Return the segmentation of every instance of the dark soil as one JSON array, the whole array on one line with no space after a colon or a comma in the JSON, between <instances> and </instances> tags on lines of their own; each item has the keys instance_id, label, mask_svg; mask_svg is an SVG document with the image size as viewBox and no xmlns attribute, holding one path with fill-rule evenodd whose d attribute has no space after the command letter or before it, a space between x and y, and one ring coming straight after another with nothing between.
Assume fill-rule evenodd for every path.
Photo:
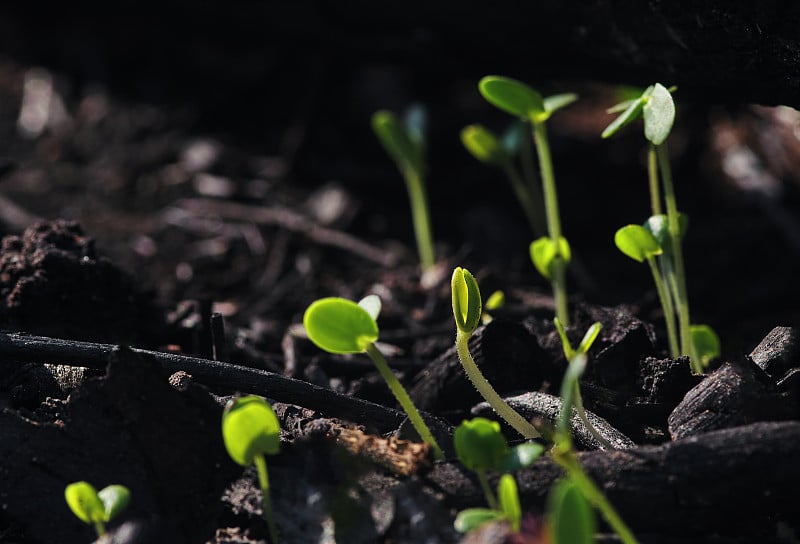
<instances>
[{"instance_id":1,"label":"dark soil","mask_svg":"<svg viewBox=\"0 0 800 544\"><path fill-rule=\"evenodd\" d=\"M91 542L94 530L70 514L62 495L68 482L122 483L132 490L131 507L110 526L116 542L267 543L255 473L231 462L219 434L222 408L231 395L257 392L273 402L282 424L282 452L268 461L281 542L459 543L452 521L461 508L484 505L478 481L453 458L451 428L472 415L494 416L465 378L454 351L449 275L455 265L472 270L485 295L502 288L508 302L470 341L476 360L498 391L525 416L547 427L558 416L560 383L566 364L552 321L553 299L528 260L529 229L508 185L498 173L478 164L459 147L458 130L476 121L500 130L507 120L479 99L473 66L441 66L433 86L420 83L434 70L415 56L364 54L337 72L313 54L324 40L302 52L320 63L297 62L278 44L265 49L285 55L247 78L242 75L256 62L222 39L175 52L176 72L122 54L108 18L102 33L74 36L64 47L86 61L79 70L71 56L28 44L31 13L24 10L5 19L21 40L0 53L0 543ZM622 256L612 245L616 228L643 220L649 211L642 139L637 126L613 141L600 141L614 89L572 73L560 80L527 78L547 90L579 90L582 100L552 119L550 129L564 228L576 258L569 279L573 342L595 321L603 323L581 387L592 421L618 449L608 451L580 425L574 431L583 464L642 542L799 542L797 484L800 478L800 350L796 326L800 317L800 115L794 110L745 104L737 94L714 101L687 91L670 143L680 206L692 219L685 245L693 320L716 328L724 348L705 376L692 375L686 358L669 359L660 308L647 269ZM328 356L305 339L300 325L307 304L325 295L358 299L372 292L384 301L379 324L390 362L419 407L427 412L449 459L434 464L414 438L388 390L365 357ZM422 287L403 182L369 131L369 115L381 107L403 108L414 99L427 105L431 116L429 188L440 275L430 286ZM536 542L548 491L561 472L545 457L517 475L528 530L513 542ZM511 542L507 528L495 526L463 542ZM213 93L194 62L207 58L215 73ZM138 82L117 78L116 60L128 62ZM87 55L91 43L106 45L103 55ZM200 10L196 28L206 28L210 15ZM601 523L602 541L615 539Z\"/></svg>"}]
</instances>

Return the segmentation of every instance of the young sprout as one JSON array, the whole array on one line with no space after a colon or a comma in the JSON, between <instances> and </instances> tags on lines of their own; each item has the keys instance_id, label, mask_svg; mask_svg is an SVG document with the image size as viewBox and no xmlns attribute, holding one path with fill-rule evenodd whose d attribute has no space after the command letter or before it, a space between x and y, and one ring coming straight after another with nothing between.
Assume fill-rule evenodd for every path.
<instances>
[{"instance_id":1,"label":"young sprout","mask_svg":"<svg viewBox=\"0 0 800 544\"><path fill-rule=\"evenodd\" d=\"M554 254L549 268L556 306L556 314L563 323L568 324L568 313L565 276L569 256L562 253L562 236L555 180L546 128L546 122L554 112L574 102L578 97L573 94L563 94L544 98L536 91L527 85L514 79L498 76L486 76L479 83L479 90L486 100L500 109L532 125L533 137L539 160L540 173L543 186L544 202L547 219L548 236Z\"/></svg>"},{"instance_id":2,"label":"young sprout","mask_svg":"<svg viewBox=\"0 0 800 544\"><path fill-rule=\"evenodd\" d=\"M92 485L84 481L79 481L68 485L65 489L65 499L72 512L83 522L94 526L97 536L102 537L106 532L105 524L115 518L126 508L130 501L130 491L123 485L110 485L97 492Z\"/></svg>"},{"instance_id":3,"label":"young sprout","mask_svg":"<svg viewBox=\"0 0 800 544\"><path fill-rule=\"evenodd\" d=\"M307 309L304 315L303 323L309 338L316 345L329 353L342 354L367 353L399 403L422 440L430 446L436 460L444 459L443 453L406 391L391 370L383 356L374 344L380 335L376 320L380 310L380 299L374 295L370 295L357 304L351 301L337 297L323 298L312 303Z\"/></svg>"},{"instance_id":4,"label":"young sprout","mask_svg":"<svg viewBox=\"0 0 800 544\"><path fill-rule=\"evenodd\" d=\"M277 527L274 522L269 490L269 481L265 456L277 454L280 448L280 425L277 417L269 404L259 396L250 395L231 400L223 411L222 424L222 432L225 446L231 458L238 464L245 467L255 464L258 474L262 496L264 515L269 531L271 544L278 544Z\"/></svg>"},{"instance_id":5,"label":"young sprout","mask_svg":"<svg viewBox=\"0 0 800 544\"><path fill-rule=\"evenodd\" d=\"M500 396L482 374L470 353L468 344L470 336L476 329L480 322L482 307L480 292L476 281L470 272L460 267L455 267L451 281L452 305L457 328L456 335L456 346L458 356L467 376L478 391L500 417L527 439L539 437L539 433L534 426L508 405Z\"/></svg>"},{"instance_id":6,"label":"young sprout","mask_svg":"<svg viewBox=\"0 0 800 544\"><path fill-rule=\"evenodd\" d=\"M425 185L425 176L426 170L424 144L424 112L419 108L411 108L403 121L393 113L385 110L377 111L372 117L372 128L386 151L395 162L405 181L410 202L417 247L423 272L432 268L435 262L431 224Z\"/></svg>"},{"instance_id":7,"label":"young sprout","mask_svg":"<svg viewBox=\"0 0 800 544\"><path fill-rule=\"evenodd\" d=\"M497 491L499 504L494 508L470 508L459 512L454 523L454 527L458 532L467 533L491 521L505 520L509 523L512 532L516 533L520 531L521 517L521 509L516 482L511 474L504 474L499 479Z\"/></svg>"},{"instance_id":8,"label":"young sprout","mask_svg":"<svg viewBox=\"0 0 800 544\"><path fill-rule=\"evenodd\" d=\"M478 417L471 420L464 420L456 429L454 435L454 445L458 459L465 467L475 472L490 508L497 509L498 503L497 499L492 492L487 479L487 471L492 470L500 472L513 472L530 465L546 450L542 445L532 442L526 442L510 448L501 431L500 423L483 418Z\"/></svg>"},{"instance_id":9,"label":"young sprout","mask_svg":"<svg viewBox=\"0 0 800 544\"><path fill-rule=\"evenodd\" d=\"M547 517L552 536L553 544L591 544L595 542L596 522L593 511L578 486L568 478L563 478L550 491L547 502Z\"/></svg>"},{"instance_id":10,"label":"young sprout","mask_svg":"<svg viewBox=\"0 0 800 544\"><path fill-rule=\"evenodd\" d=\"M491 322L493 318L488 312L500 309L505 305L505 296L504 292L500 290L496 290L487 298L484 304L484 310L481 316L481 322L485 325Z\"/></svg>"},{"instance_id":11,"label":"young sprout","mask_svg":"<svg viewBox=\"0 0 800 544\"><path fill-rule=\"evenodd\" d=\"M704 370L708 368L711 361L721 355L721 344L719 338L712 328L707 325L691 325L690 332L693 346L697 357L701 366Z\"/></svg>"}]
</instances>

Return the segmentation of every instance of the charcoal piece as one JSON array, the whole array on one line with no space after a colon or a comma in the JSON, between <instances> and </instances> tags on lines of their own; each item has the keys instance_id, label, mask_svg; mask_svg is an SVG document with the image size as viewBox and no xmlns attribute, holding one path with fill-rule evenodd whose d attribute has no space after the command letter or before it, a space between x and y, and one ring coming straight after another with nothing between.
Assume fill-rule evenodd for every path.
<instances>
[{"instance_id":1,"label":"charcoal piece","mask_svg":"<svg viewBox=\"0 0 800 544\"><path fill-rule=\"evenodd\" d=\"M540 419L554 426L557 422L562 406L560 398L542 392L531 392L513 397L509 397L504 399L510 406L527 420ZM590 411L586 410L587 421L616 449L626 449L635 447L635 443L605 420ZM574 407L571 420L573 435L578 447L588 449L606 449L604 445L597 440L579 418ZM485 402L479 404L472 409L472 415L494 419L498 418L489 404Z\"/></svg>"},{"instance_id":2,"label":"charcoal piece","mask_svg":"<svg viewBox=\"0 0 800 544\"><path fill-rule=\"evenodd\" d=\"M486 326L478 329L470 338L469 345L472 356L485 377L499 393L537 390L542 383L541 364L546 356L534 339L523 326L503 319L495 319ZM408 393L419 409L433 412L456 409L467 409L482 399L465 374L454 346L419 373Z\"/></svg>"},{"instance_id":3,"label":"charcoal piece","mask_svg":"<svg viewBox=\"0 0 800 544\"><path fill-rule=\"evenodd\" d=\"M639 382L641 393L646 397L647 401L653 403L677 405L689 390L696 386L703 378L692 373L688 357L681 357L677 359L657 359L649 356L639 363Z\"/></svg>"},{"instance_id":4,"label":"charcoal piece","mask_svg":"<svg viewBox=\"0 0 800 544\"><path fill-rule=\"evenodd\" d=\"M776 327L770 331L753 351L749 354L749 358L774 379L778 379L791 369L800 365L800 332L794 327Z\"/></svg>"},{"instance_id":5,"label":"charcoal piece","mask_svg":"<svg viewBox=\"0 0 800 544\"><path fill-rule=\"evenodd\" d=\"M674 440L714 430L732 427L760 421L769 421L789 419L797 415L795 405L786 396L779 393L769 377L756 365L748 360L737 362L729 362L724 364L687 393L684 399L673 411L668 418L669 432Z\"/></svg>"}]
</instances>

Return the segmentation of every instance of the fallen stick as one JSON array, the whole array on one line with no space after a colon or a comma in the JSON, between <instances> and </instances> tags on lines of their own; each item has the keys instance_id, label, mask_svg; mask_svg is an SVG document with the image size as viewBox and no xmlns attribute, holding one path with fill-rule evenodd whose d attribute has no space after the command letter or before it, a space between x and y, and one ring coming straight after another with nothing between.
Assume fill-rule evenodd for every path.
<instances>
[{"instance_id":1,"label":"fallen stick","mask_svg":"<svg viewBox=\"0 0 800 544\"><path fill-rule=\"evenodd\" d=\"M328 389L266 371L223 362L135 348L130 348L137 356L154 362L170 374L179 371L186 371L198 383L214 388L263 395L280 402L294 404L315 410L328 417L335 417L376 428L382 433L397 429L405 418L404 414L397 410L356 398L343 395ZM117 347L113 345L26 335L15 333L0 332L0 357L19 361L76 366L105 370L111 355Z\"/></svg>"}]
</instances>

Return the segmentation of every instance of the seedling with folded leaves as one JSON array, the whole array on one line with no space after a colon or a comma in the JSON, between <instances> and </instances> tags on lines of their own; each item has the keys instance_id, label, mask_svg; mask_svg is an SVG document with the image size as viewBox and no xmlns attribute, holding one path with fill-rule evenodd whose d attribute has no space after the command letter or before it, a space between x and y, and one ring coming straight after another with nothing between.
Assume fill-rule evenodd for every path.
<instances>
[{"instance_id":1,"label":"seedling with folded leaves","mask_svg":"<svg viewBox=\"0 0 800 544\"><path fill-rule=\"evenodd\" d=\"M546 122L554 112L574 102L578 97L574 94L561 94L544 98L536 91L527 85L514 79L498 76L486 76L479 83L479 90L486 100L495 106L531 125L539 162L540 174L542 182L547 223L548 236L539 238L531 244L531 256L537 269L552 285L556 306L556 314L565 325L569 323L565 274L570 258L569 244L562 234L555 179L546 128Z\"/></svg>"},{"instance_id":2,"label":"seedling with folded leaves","mask_svg":"<svg viewBox=\"0 0 800 544\"><path fill-rule=\"evenodd\" d=\"M437 461L444 457L441 449L402 385L392 372L382 354L374 344L380 335L376 320L381 310L381 301L376 295L370 295L358 303L337 297L324 298L316 301L309 306L304 315L303 323L309 338L320 348L331 353L344 354L367 353L374 363L378 371L407 415L414 428L425 443L429 444Z\"/></svg>"},{"instance_id":3,"label":"seedling with folded leaves","mask_svg":"<svg viewBox=\"0 0 800 544\"><path fill-rule=\"evenodd\" d=\"M130 501L130 493L127 487L120 485L109 485L98 492L92 485L84 481L79 481L68 485L65 489L65 499L71 511L83 522L94 526L97 536L101 537L107 533L105 524L117 517L128 505Z\"/></svg>"},{"instance_id":4,"label":"seedling with folded leaves","mask_svg":"<svg viewBox=\"0 0 800 544\"><path fill-rule=\"evenodd\" d=\"M708 326L691 326L682 244L688 225L687 217L678 211L666 142L674 123L675 108L670 89L657 83L647 88L637 97L623 102L611 108L609 112L622 112L602 133L603 138L610 137L623 127L639 118L643 118L645 138L649 141L648 160L648 173L652 216L641 226L629 225L617 231L615 239L618 248L628 256L640 262L647 261L651 269L665 316L671 356L676 357L681 354L689 356L693 370L701 374L709 360L719 354L717 337ZM663 212L659 176L663 186L663 199L666 206L666 216ZM674 323L677 315L677 329Z\"/></svg>"}]
</instances>

